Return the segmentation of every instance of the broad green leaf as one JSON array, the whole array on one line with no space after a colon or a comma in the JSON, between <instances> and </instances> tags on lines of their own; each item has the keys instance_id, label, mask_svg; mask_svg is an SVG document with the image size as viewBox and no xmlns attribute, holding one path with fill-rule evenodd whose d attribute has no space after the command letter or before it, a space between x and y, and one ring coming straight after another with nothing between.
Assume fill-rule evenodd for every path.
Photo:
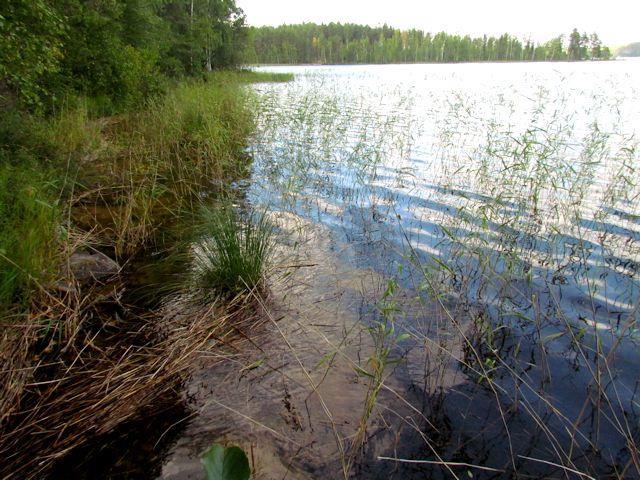
<instances>
[{"instance_id":1,"label":"broad green leaf","mask_svg":"<svg viewBox=\"0 0 640 480\"><path fill-rule=\"evenodd\" d=\"M202 462L206 475L207 480L248 480L251 474L248 459L243 450L238 447L226 447L215 443L202 457Z\"/></svg>"}]
</instances>

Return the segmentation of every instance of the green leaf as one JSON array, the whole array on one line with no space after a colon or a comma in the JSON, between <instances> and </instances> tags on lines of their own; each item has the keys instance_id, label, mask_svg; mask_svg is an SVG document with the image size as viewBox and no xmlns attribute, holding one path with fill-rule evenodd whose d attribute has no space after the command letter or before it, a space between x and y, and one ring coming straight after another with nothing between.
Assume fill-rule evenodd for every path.
<instances>
[{"instance_id":1,"label":"green leaf","mask_svg":"<svg viewBox=\"0 0 640 480\"><path fill-rule=\"evenodd\" d=\"M359 376L363 376L371 378L374 378L374 375L373 375L359 366L355 366L355 369Z\"/></svg>"},{"instance_id":2,"label":"green leaf","mask_svg":"<svg viewBox=\"0 0 640 480\"><path fill-rule=\"evenodd\" d=\"M215 444L202 456L202 462L206 475L207 480L249 480L251 473L248 458L242 449L236 446L226 448L220 444Z\"/></svg>"},{"instance_id":3,"label":"green leaf","mask_svg":"<svg viewBox=\"0 0 640 480\"><path fill-rule=\"evenodd\" d=\"M544 345L551 341L555 340L565 335L566 332L560 332L552 334L546 336L541 339L541 343Z\"/></svg>"}]
</instances>

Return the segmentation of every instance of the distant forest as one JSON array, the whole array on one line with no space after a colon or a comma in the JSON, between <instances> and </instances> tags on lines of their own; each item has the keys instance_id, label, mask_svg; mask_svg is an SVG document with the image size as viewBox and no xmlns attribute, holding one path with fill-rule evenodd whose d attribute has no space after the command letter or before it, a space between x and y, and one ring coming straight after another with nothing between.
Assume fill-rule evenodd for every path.
<instances>
[{"instance_id":1,"label":"distant forest","mask_svg":"<svg viewBox=\"0 0 640 480\"><path fill-rule=\"evenodd\" d=\"M498 61L523 61L606 60L612 56L608 47L603 46L597 34L579 33L576 28L567 36L562 35L540 45L528 40L523 41L511 35L475 37L448 34L443 32L434 35L420 30L399 30L387 26L375 27L352 24L331 23L326 25L307 23L274 27L254 27L249 30L249 40L244 59L247 64L314 64L417 63L421 62L436 63Z\"/></svg>"},{"instance_id":2,"label":"distant forest","mask_svg":"<svg viewBox=\"0 0 640 480\"><path fill-rule=\"evenodd\" d=\"M638 43L633 43L628 45L621 48L617 51L617 55L624 57L640 57L640 42L636 42Z\"/></svg>"}]
</instances>

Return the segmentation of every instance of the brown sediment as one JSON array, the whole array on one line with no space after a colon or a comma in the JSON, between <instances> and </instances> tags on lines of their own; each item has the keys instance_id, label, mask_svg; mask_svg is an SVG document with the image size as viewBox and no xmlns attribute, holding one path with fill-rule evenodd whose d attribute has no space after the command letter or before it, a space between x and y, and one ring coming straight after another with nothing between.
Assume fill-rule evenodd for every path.
<instances>
[{"instance_id":1,"label":"brown sediment","mask_svg":"<svg viewBox=\"0 0 640 480\"><path fill-rule=\"evenodd\" d=\"M367 450L389 452L403 427L398 419L410 414L398 401L392 408L394 415L377 407L370 418L363 416L364 405L370 390L369 378L358 373L358 368L369 369L369 360L375 354L372 340L363 317L365 307L378 301L385 287L385 279L371 270L354 269L342 257L349 254L347 245L334 243L329 230L292 214L278 212L271 217L284 233L269 278L270 299L265 308L266 326L258 335L252 334L245 348L224 364L205 357L194 367L184 393L195 413L168 456L160 478L173 480L199 477L201 470L200 455L213 441L240 445L248 453L255 479L286 478L343 478L362 460L363 446L356 443L358 432L365 430L364 441L377 437ZM407 394L391 375L384 378L387 386ZM392 405L389 390L380 394L386 405Z\"/></svg>"}]
</instances>

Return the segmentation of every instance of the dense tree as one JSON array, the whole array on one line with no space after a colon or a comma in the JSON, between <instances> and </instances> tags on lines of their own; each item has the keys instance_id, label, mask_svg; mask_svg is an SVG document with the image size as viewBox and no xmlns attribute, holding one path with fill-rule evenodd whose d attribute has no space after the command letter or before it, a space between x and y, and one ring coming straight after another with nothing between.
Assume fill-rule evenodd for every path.
<instances>
[{"instance_id":1,"label":"dense tree","mask_svg":"<svg viewBox=\"0 0 640 480\"><path fill-rule=\"evenodd\" d=\"M600 40L598 35L595 33L590 36L590 55L592 59L597 59L601 58L602 54L602 43Z\"/></svg>"},{"instance_id":2,"label":"dense tree","mask_svg":"<svg viewBox=\"0 0 640 480\"><path fill-rule=\"evenodd\" d=\"M77 92L122 107L135 104L157 91L161 86L163 74L171 76L192 75L205 70L233 65L238 61L245 37L244 14L235 4L234 0L0 0L0 87L10 91L28 104L38 104L42 99L53 100L68 92Z\"/></svg>"},{"instance_id":3,"label":"dense tree","mask_svg":"<svg viewBox=\"0 0 640 480\"><path fill-rule=\"evenodd\" d=\"M7 89L19 92L22 98L30 103L36 102L42 92L39 81L42 76L57 71L62 54L62 37L64 26L63 20L52 7L43 0L0 0L0 94Z\"/></svg>"},{"instance_id":4,"label":"dense tree","mask_svg":"<svg viewBox=\"0 0 640 480\"><path fill-rule=\"evenodd\" d=\"M568 55L569 59L576 61L581 59L582 55L582 37L576 28L574 29L571 34L569 38Z\"/></svg>"},{"instance_id":5,"label":"dense tree","mask_svg":"<svg viewBox=\"0 0 640 480\"><path fill-rule=\"evenodd\" d=\"M351 63L459 62L488 61L557 61L569 58L580 60L590 58L599 59L604 58L605 49L594 48L595 35L586 38L577 31L571 36L569 49L565 50L564 37L560 36L542 45L537 45L530 41L523 41L508 34L497 37L485 37L473 38L469 36L452 35L441 32L434 35L418 30L403 31L384 26L376 28L362 25L331 23L326 25L306 24L253 28L249 32L250 38L244 57L245 63L278 63L283 64L322 63L340 64ZM573 50L571 42L575 42L575 54Z\"/></svg>"}]
</instances>

